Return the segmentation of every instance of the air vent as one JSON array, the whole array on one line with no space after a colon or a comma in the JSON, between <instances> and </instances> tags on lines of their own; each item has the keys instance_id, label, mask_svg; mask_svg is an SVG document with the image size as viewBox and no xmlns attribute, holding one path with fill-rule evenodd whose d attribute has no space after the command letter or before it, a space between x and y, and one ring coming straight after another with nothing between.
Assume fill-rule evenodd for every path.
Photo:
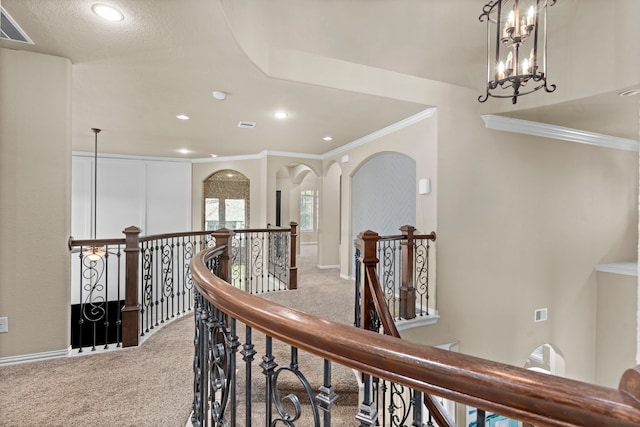
<instances>
[{"instance_id":1,"label":"air vent","mask_svg":"<svg viewBox=\"0 0 640 427\"><path fill-rule=\"evenodd\" d=\"M0 38L3 39L30 44L34 44L32 40L29 37L20 27L4 8L0 7L1 12L0 21Z\"/></svg>"},{"instance_id":2,"label":"air vent","mask_svg":"<svg viewBox=\"0 0 640 427\"><path fill-rule=\"evenodd\" d=\"M546 321L548 312L547 313L547 308L542 308L544 309L538 309L534 311L534 322L537 322Z\"/></svg>"},{"instance_id":3,"label":"air vent","mask_svg":"<svg viewBox=\"0 0 640 427\"><path fill-rule=\"evenodd\" d=\"M240 128L246 128L251 129L255 127L256 126L256 122L240 121L237 126Z\"/></svg>"}]
</instances>

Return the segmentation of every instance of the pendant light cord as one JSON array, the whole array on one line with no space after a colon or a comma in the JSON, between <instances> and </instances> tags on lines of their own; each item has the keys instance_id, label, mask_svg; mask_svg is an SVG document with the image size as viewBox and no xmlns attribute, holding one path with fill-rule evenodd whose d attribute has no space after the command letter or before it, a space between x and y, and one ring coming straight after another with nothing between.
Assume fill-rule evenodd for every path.
<instances>
[{"instance_id":1,"label":"pendant light cord","mask_svg":"<svg viewBox=\"0 0 640 427\"><path fill-rule=\"evenodd\" d=\"M97 236L97 134L102 130L97 128L90 129L93 131L95 136L94 139L94 183L93 206L93 239L96 240Z\"/></svg>"}]
</instances>

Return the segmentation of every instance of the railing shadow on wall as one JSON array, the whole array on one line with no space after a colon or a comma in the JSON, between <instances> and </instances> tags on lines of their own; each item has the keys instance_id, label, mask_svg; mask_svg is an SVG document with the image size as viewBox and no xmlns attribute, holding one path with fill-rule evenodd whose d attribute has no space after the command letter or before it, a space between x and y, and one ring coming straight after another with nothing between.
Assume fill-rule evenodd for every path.
<instances>
[{"instance_id":1,"label":"railing shadow on wall","mask_svg":"<svg viewBox=\"0 0 640 427\"><path fill-rule=\"evenodd\" d=\"M220 241L221 246L204 250L194 257L191 266L196 294L195 329L193 426L237 425L243 419L250 426L256 403L264 406L262 425L318 425L331 426L331 409L339 402L339 392L331 382L331 364L335 363L357 370L364 377L377 378L406 387L410 398L418 401L420 394L433 395L538 426L636 426L640 424L640 366L625 372L617 390L535 372L508 365L405 341L398 338L320 318L243 292L230 284L229 245ZM315 397L297 362L300 350L323 358L324 380ZM365 381L364 397L354 415L360 427L382 425L372 398L372 381ZM278 391L279 375L283 371L293 372L304 385L304 392L312 403L310 408L303 408L297 394L282 397ZM255 365L255 344L252 340L252 330L265 334L265 352L260 365ZM291 360L275 361L272 350L275 340L290 346ZM251 388L251 379L257 368L265 379L266 387ZM423 426L426 421L420 411L413 411L407 423ZM375 269L368 265L366 274L375 278ZM308 418L303 418L303 409L311 413ZM389 421L389 425L397 425L398 418ZM289 410L285 408L285 401L289 403Z\"/></svg>"},{"instance_id":2,"label":"railing shadow on wall","mask_svg":"<svg viewBox=\"0 0 640 427\"><path fill-rule=\"evenodd\" d=\"M197 252L215 245L217 235L221 233L226 237L232 232L230 262L233 278L230 283L246 292L258 293L297 288L297 272L295 247L297 235L297 224L293 221L288 228L276 228L185 232L140 237L141 230L133 225L123 230L126 238L114 239L79 240L70 238L68 244L71 252L72 292L71 346L80 351L134 346L164 324L193 310L194 293L190 267L190 262Z\"/></svg>"}]
</instances>

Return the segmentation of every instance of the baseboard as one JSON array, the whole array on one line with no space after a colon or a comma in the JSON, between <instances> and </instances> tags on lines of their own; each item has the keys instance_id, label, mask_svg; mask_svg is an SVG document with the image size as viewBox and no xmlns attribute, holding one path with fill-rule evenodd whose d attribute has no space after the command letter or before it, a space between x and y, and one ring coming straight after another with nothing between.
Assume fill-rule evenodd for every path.
<instances>
[{"instance_id":1,"label":"baseboard","mask_svg":"<svg viewBox=\"0 0 640 427\"><path fill-rule=\"evenodd\" d=\"M0 358L0 365L4 365L21 363L37 361L57 358L64 357L68 356L71 350L71 346L70 348L65 349L46 352L27 354L14 356L4 357Z\"/></svg>"},{"instance_id":2,"label":"baseboard","mask_svg":"<svg viewBox=\"0 0 640 427\"><path fill-rule=\"evenodd\" d=\"M354 280L354 277L353 277L349 275L344 274L340 274L340 278L342 279L349 280Z\"/></svg>"},{"instance_id":3,"label":"baseboard","mask_svg":"<svg viewBox=\"0 0 640 427\"><path fill-rule=\"evenodd\" d=\"M339 269L340 267L340 265L316 265L317 268L322 269Z\"/></svg>"}]
</instances>

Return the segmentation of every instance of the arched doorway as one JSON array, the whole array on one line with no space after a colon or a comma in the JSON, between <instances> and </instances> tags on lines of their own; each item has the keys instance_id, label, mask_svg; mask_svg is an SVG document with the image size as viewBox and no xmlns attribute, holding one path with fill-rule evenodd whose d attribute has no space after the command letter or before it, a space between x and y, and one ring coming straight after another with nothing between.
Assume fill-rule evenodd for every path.
<instances>
[{"instance_id":1,"label":"arched doorway","mask_svg":"<svg viewBox=\"0 0 640 427\"><path fill-rule=\"evenodd\" d=\"M225 169L214 173L205 179L203 183L203 230L216 230L221 228L238 229L242 229L249 226L250 198L250 180L243 174L237 171L229 169Z\"/></svg>"}]
</instances>

